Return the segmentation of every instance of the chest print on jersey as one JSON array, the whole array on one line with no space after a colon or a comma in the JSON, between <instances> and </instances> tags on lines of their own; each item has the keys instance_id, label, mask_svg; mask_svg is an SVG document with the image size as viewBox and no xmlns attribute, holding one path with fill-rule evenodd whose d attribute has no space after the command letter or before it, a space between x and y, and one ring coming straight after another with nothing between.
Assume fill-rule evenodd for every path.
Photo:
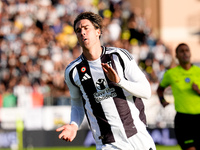
<instances>
[{"instance_id":1,"label":"chest print on jersey","mask_svg":"<svg viewBox=\"0 0 200 150\"><path fill-rule=\"evenodd\" d=\"M190 78L188 76L186 79L185 77L185 82L188 83L190 82Z\"/></svg>"},{"instance_id":2,"label":"chest print on jersey","mask_svg":"<svg viewBox=\"0 0 200 150\"><path fill-rule=\"evenodd\" d=\"M98 103L101 101L106 99L110 97L116 97L117 95L114 88L111 88L107 87L107 83L106 83L105 79L101 79L101 78L97 80L96 83L96 87L98 90L97 92L93 94L96 101Z\"/></svg>"}]
</instances>

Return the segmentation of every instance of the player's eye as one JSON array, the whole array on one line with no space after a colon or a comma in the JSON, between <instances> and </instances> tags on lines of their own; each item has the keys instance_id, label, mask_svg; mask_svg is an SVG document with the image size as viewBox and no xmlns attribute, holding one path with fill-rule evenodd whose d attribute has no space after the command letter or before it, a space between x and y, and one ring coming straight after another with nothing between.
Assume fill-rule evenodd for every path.
<instances>
[{"instance_id":1,"label":"player's eye","mask_svg":"<svg viewBox=\"0 0 200 150\"><path fill-rule=\"evenodd\" d=\"M79 27L77 30L76 28L76 33L80 33L81 29Z\"/></svg>"}]
</instances>

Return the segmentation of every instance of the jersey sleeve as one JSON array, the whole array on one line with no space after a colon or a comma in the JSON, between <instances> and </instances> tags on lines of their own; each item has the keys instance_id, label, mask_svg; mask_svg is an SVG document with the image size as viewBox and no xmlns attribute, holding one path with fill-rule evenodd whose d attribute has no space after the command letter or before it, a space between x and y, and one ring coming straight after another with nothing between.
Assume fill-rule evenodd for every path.
<instances>
[{"instance_id":1,"label":"jersey sleeve","mask_svg":"<svg viewBox=\"0 0 200 150\"><path fill-rule=\"evenodd\" d=\"M151 94L151 90L150 85L144 73L142 72L133 58L121 55L124 63L124 70L123 72L121 67L117 67L118 73L122 72L119 75L121 80L120 81L118 84L119 86L127 91L134 96L141 98L145 98L146 99L150 98ZM118 63L116 66L121 66L120 63L120 61L115 62Z\"/></svg>"},{"instance_id":2,"label":"jersey sleeve","mask_svg":"<svg viewBox=\"0 0 200 150\"><path fill-rule=\"evenodd\" d=\"M71 102L71 119L70 124L76 124L79 128L84 118L84 111L82 99L79 88L72 84L71 79L70 81L70 76L68 71L66 71L65 74L65 81L68 87L70 92Z\"/></svg>"},{"instance_id":3,"label":"jersey sleeve","mask_svg":"<svg viewBox=\"0 0 200 150\"><path fill-rule=\"evenodd\" d=\"M165 88L170 85L170 77L169 70L165 72L161 80L160 85L161 87Z\"/></svg>"}]
</instances>

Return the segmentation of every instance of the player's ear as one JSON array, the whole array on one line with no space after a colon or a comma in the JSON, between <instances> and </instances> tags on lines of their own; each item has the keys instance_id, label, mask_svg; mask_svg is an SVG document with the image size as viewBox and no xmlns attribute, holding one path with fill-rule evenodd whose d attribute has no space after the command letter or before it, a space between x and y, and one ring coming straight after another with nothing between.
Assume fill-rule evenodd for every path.
<instances>
[{"instance_id":1,"label":"player's ear","mask_svg":"<svg viewBox=\"0 0 200 150\"><path fill-rule=\"evenodd\" d=\"M178 60L178 55L179 54L175 53L175 56Z\"/></svg>"},{"instance_id":2,"label":"player's ear","mask_svg":"<svg viewBox=\"0 0 200 150\"><path fill-rule=\"evenodd\" d=\"M100 29L97 29L96 32L96 36L98 36L99 37L101 33Z\"/></svg>"}]
</instances>

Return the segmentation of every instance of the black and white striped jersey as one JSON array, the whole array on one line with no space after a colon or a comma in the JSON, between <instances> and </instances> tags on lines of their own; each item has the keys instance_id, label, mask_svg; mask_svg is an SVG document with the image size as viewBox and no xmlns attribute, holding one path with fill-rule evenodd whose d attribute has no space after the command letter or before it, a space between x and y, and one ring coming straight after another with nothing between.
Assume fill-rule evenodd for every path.
<instances>
[{"instance_id":1,"label":"black and white striped jersey","mask_svg":"<svg viewBox=\"0 0 200 150\"><path fill-rule=\"evenodd\" d=\"M84 110L90 126L93 133L94 138L97 144L104 144L111 143L124 140L136 134L140 130L144 130L146 122L146 119L144 111L144 106L141 98L148 98L151 94L151 90L148 81L142 71L140 70L135 61L128 51L126 50L114 47L102 47L102 54L100 58L96 60L92 61L88 61L83 55L79 56L77 59L70 63L65 72L65 80L69 88L72 101L72 107L71 122L76 124L80 127L84 114ZM104 72L102 68L101 63L106 63L110 65L118 74L121 80L118 84L111 82L107 77Z\"/></svg>"}]
</instances>

